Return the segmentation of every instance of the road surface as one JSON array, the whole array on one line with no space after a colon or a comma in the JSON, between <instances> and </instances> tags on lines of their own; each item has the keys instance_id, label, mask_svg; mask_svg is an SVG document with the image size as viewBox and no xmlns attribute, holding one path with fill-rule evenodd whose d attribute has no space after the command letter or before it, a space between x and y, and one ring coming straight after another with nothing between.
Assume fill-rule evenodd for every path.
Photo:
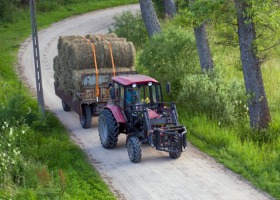
<instances>
[{"instance_id":1,"label":"road surface","mask_svg":"<svg viewBox=\"0 0 280 200\"><path fill-rule=\"evenodd\" d=\"M101 145L99 139L97 125L97 119L93 118L93 126L89 129L82 129L80 125L78 115L73 112L66 113L62 110L61 101L55 94L53 84L54 80L52 67L53 59L57 54L57 44L59 36L72 35L81 35L101 33L106 33L113 22L113 16L117 15L124 11L130 10L132 11L139 10L139 4L135 5L125 6L102 10L70 18L54 24L48 28L39 32L39 37L40 53L42 69L42 76L45 104L48 109L55 114L68 129L72 139L85 151L94 167L96 168L118 198L128 200L208 200L248 200L252 199L257 200L271 199L268 195L256 189L242 178L226 169L222 165L218 164L211 158L205 155L190 145L187 151L183 153L180 159L176 160L170 159L167 152L159 152L148 146L143 146L142 153L142 161L137 164L131 163L128 157L125 145L125 137L121 135L116 149L112 150L104 149ZM31 90L35 91L35 80L33 58L32 41L30 36L22 45L18 55L18 70L22 80L29 86Z\"/></svg>"}]
</instances>

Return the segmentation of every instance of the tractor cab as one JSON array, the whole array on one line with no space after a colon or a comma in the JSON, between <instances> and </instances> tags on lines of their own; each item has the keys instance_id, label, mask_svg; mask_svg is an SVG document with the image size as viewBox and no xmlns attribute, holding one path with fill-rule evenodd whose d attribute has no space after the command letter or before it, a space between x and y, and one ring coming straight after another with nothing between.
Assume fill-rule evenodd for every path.
<instances>
[{"instance_id":1,"label":"tractor cab","mask_svg":"<svg viewBox=\"0 0 280 200\"><path fill-rule=\"evenodd\" d=\"M181 152L185 151L187 146L186 139L186 127L179 125L178 117L175 104L171 102L164 102L162 92L161 86L158 81L148 76L135 74L137 75L126 75L113 77L112 82L109 87L110 96L111 100L100 115L99 122L99 134L102 145L106 148L114 148L117 143L117 136L121 133L125 133L127 136L127 142L128 154L131 161L136 163L141 160L141 143L147 143L158 150L169 152L170 158L180 158ZM113 123L115 127L111 127Z\"/></svg>"}]
</instances>

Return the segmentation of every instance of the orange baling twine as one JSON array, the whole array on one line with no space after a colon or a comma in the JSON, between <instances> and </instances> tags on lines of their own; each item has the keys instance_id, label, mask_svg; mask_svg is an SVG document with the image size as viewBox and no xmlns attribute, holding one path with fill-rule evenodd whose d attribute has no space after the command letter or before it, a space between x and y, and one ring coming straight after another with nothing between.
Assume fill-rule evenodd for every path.
<instances>
[{"instance_id":1,"label":"orange baling twine","mask_svg":"<svg viewBox=\"0 0 280 200\"><path fill-rule=\"evenodd\" d=\"M116 76L116 72L115 67L113 55L112 46L110 42L108 42L108 45L110 50L111 60L113 69L113 73L115 77Z\"/></svg>"},{"instance_id":2,"label":"orange baling twine","mask_svg":"<svg viewBox=\"0 0 280 200\"><path fill-rule=\"evenodd\" d=\"M98 82L98 68L96 56L96 50L94 44L89 40L83 36L83 38L89 42L91 44L93 57L94 59L95 68L96 72L96 89L95 87L96 91L96 96L98 102L98 98L100 94Z\"/></svg>"}]
</instances>

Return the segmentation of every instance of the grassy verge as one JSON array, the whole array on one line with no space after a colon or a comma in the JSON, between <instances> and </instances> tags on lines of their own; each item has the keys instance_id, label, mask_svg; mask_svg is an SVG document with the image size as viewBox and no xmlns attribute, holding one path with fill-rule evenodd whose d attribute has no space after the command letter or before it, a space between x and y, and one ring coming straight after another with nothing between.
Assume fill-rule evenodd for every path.
<instances>
[{"instance_id":1,"label":"grassy verge","mask_svg":"<svg viewBox=\"0 0 280 200\"><path fill-rule=\"evenodd\" d=\"M217 45L214 40L217 36L213 33L211 35L212 42L211 49L214 56L214 62L217 68L222 70L217 83L212 89L211 83L215 82L214 78L209 81L204 82L193 79L189 82L179 85L181 80L188 76L192 77L192 74L187 72L181 73L177 68L181 66L185 69L194 65L199 69L194 59L190 59L187 63L179 56L182 51L185 59L191 49L190 47L177 52L181 45L179 44L186 44L181 37L175 36L183 30L175 26L172 22L163 22L163 34L149 40L143 45L138 47L138 64L137 69L143 73L147 73L159 80L167 81L162 78L167 75L172 81L172 92L177 92L181 95L186 93L191 94L179 102L177 106L181 122L188 128L188 140L202 151L213 157L228 168L244 177L258 188L268 193L276 199L280 199L280 127L279 122L280 118L279 105L280 91L278 88L280 78L279 69L279 58L276 56L271 56L269 61L262 64L262 72L272 118L272 122L267 130L256 132L250 130L246 104L241 103L233 98L223 98L238 96L238 91L239 87L225 87L234 79L240 88L244 88L243 79L243 74L240 61L238 47L232 47ZM130 17L124 17L119 19L128 23L118 23L116 30L117 34L123 33L125 29L134 30L129 35L132 41L139 41L138 35L131 34L140 30L141 22L130 23ZM189 38L193 38L193 30L184 29L184 39ZM187 91L182 89L187 86L191 87L194 82L199 83L197 87L193 87ZM169 38L169 25L174 32ZM153 66L159 73L149 72ZM229 117L230 121L224 121L222 116ZM177 101L180 97L175 96L173 100ZM187 46L195 45L195 43L191 43ZM230 111L237 108L234 113ZM202 110L200 105L205 105ZM129 27L121 27L125 24ZM180 80L174 81L180 76ZM222 90L225 88L231 88L228 90ZM163 55L164 51L169 53ZM198 98L194 98L195 94Z\"/></svg>"},{"instance_id":2,"label":"grassy verge","mask_svg":"<svg viewBox=\"0 0 280 200\"><path fill-rule=\"evenodd\" d=\"M182 116L183 123L188 126L189 131L188 140L201 150L216 159L216 160L235 172L241 175L257 187L268 193L277 199L280 199L280 190L279 186L280 178L280 160L279 162L280 154L279 155L280 148L280 141L279 137L275 136L275 140L272 139L270 142L258 142L251 140L249 134L251 134L249 130L245 128L242 131L236 128L222 127L218 126L218 124L204 117L192 117ZM273 134L277 135L272 127L269 133L269 137L273 137Z\"/></svg>"},{"instance_id":3,"label":"grassy verge","mask_svg":"<svg viewBox=\"0 0 280 200\"><path fill-rule=\"evenodd\" d=\"M0 178L0 199L116 199L112 193L96 171L92 167L89 163L86 156L77 146L72 143L66 130L52 114L47 112L46 119L42 120L40 116L37 112L37 103L31 98L27 89L22 86L15 71L15 66L17 59L17 53L21 43L29 36L31 31L30 24L29 12L27 8L22 8L12 15L10 22L0 22L0 86ZM73 15L104 8L138 2L134 0L129 0L87 1L85 0L74 3L65 5L59 5L45 1L37 5L37 20L39 29L49 26L52 23Z\"/></svg>"}]
</instances>

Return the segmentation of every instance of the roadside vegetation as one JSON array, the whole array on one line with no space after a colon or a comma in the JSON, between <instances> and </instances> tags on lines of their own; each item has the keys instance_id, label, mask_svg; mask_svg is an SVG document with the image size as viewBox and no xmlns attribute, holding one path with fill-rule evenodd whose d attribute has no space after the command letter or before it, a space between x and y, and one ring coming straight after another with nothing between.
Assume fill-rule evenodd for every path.
<instances>
[{"instance_id":1,"label":"roadside vegetation","mask_svg":"<svg viewBox=\"0 0 280 200\"><path fill-rule=\"evenodd\" d=\"M30 19L28 5L21 4L29 1L12 0L4 0L0 2L0 72L0 181L0 199L103 199L116 199L113 194L97 172L89 163L88 159L85 154L77 145L73 144L67 131L55 117L51 113L47 112L44 120L38 111L38 108L34 96L19 79L15 68L17 60L17 53L21 43L30 35L31 31ZM68 0L61 1L47 0L45 1L37 1L37 22L40 29L48 26L52 23L74 15L103 8L127 4L136 3L136 0L108 0L104 1Z\"/></svg>"},{"instance_id":2,"label":"roadside vegetation","mask_svg":"<svg viewBox=\"0 0 280 200\"><path fill-rule=\"evenodd\" d=\"M134 16L134 23L130 23L131 18L130 13L126 13L116 19L115 31L119 36L130 38L136 45L138 52L137 70L150 75L163 82L170 81L172 85L172 91L171 98L177 102L181 122L188 128L188 140L197 147L249 181L258 188L270 194L276 199L280 199L280 110L279 106L280 98L280 92L278 85L280 85L280 64L279 59L280 49L276 48L262 67L263 77L269 103L272 121L268 129L257 132L251 130L248 116L247 97L245 93L244 83L241 65L239 61L239 46L221 46L221 40L226 38L219 36L224 33L220 29L209 27L210 37L210 44L214 56L215 70L208 75L201 73L194 36L193 29L180 27L177 21L162 20L161 25L164 32L148 39L144 27L140 12ZM142 31L140 39L133 33ZM144 45L136 43L141 40L148 41ZM145 40L142 35L146 35ZM130 32L123 31L130 30Z\"/></svg>"}]
</instances>

